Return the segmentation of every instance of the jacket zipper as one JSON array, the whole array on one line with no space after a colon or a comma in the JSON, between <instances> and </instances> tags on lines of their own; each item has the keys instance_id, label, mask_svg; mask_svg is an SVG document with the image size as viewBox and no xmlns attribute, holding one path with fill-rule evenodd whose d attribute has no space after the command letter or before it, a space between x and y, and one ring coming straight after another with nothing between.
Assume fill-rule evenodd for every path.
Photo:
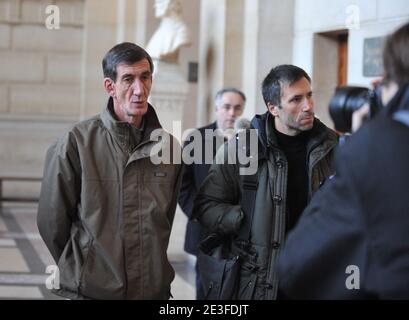
<instances>
[{"instance_id":1,"label":"jacket zipper","mask_svg":"<svg viewBox=\"0 0 409 320\"><path fill-rule=\"evenodd\" d=\"M140 265L140 270L141 288L141 298L144 299L144 286L143 267L143 243L142 224L142 218L141 214L138 215L139 221L139 227L140 247L140 254L139 252L141 264ZM138 188L137 190L138 194L137 193L138 200L138 204L140 210L141 199L141 196ZM142 185L140 179L141 181L141 179L140 175L137 175L138 183L138 184ZM141 212L141 210L138 211Z\"/></svg>"},{"instance_id":2,"label":"jacket zipper","mask_svg":"<svg viewBox=\"0 0 409 320\"><path fill-rule=\"evenodd\" d=\"M273 200L274 212L277 218L277 230L271 233L270 241L269 245L271 254L268 258L268 266L266 278L269 283L271 278L271 283L272 287L271 294L267 294L267 299L275 299L277 295L278 287L278 281L275 270L276 268L277 259L279 248L272 248L274 242L278 242L281 246L284 240L285 220L286 216L285 214L286 204L284 200L286 197L286 187L281 187L283 186L282 182L285 177L285 172L284 166L280 169L275 167L277 161L282 161L281 158L284 159L287 165L287 161L285 157L281 152L277 150L272 152L277 152L278 157L273 156L274 163L269 164L274 167L274 169L277 173L277 177L276 182L274 186L274 193L283 188L282 193L282 199L279 205L282 208L277 208L277 206ZM288 172L288 165L286 169Z\"/></svg>"},{"instance_id":3,"label":"jacket zipper","mask_svg":"<svg viewBox=\"0 0 409 320\"><path fill-rule=\"evenodd\" d=\"M121 227L122 233L123 251L124 263L124 267L125 287L125 299L129 298L128 297L128 281L127 268L128 264L127 259L127 254L126 249L127 251L126 242L125 227L124 206L124 198L123 200L124 194L123 190L124 184L124 176L126 169L126 164L128 160L128 158L126 158L124 162L124 166L122 174L121 189L122 196L121 199L121 207L122 225L122 229Z\"/></svg>"}]
</instances>

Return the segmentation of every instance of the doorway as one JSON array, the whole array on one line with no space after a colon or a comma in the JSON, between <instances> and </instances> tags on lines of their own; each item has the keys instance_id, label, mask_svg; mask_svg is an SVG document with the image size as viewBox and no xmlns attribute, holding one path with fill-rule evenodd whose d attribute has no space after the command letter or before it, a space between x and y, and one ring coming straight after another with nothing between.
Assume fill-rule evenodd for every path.
<instances>
[{"instance_id":1,"label":"doorway","mask_svg":"<svg viewBox=\"0 0 409 320\"><path fill-rule=\"evenodd\" d=\"M316 33L314 36L314 50L313 73L313 82L315 106L315 110L317 117L329 127L333 129L333 124L328 109L329 102L337 87L346 85L348 77L348 30L339 30L323 33Z\"/></svg>"}]
</instances>

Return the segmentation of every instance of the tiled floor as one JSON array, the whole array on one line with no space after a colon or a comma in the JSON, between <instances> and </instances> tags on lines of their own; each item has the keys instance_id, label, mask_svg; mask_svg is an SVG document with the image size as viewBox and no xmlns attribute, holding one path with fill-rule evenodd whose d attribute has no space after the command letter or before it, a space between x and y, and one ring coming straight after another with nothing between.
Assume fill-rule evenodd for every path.
<instances>
[{"instance_id":1,"label":"tiled floor","mask_svg":"<svg viewBox=\"0 0 409 320\"><path fill-rule=\"evenodd\" d=\"M45 274L46 266L54 263L38 232L36 224L36 205L7 204L0 208L0 299L62 299L50 292L44 285L49 274ZM175 279L172 284L172 292L174 299L181 300L195 299L194 276L194 260L183 251L184 227L187 221L179 209L176 214L168 252L170 260L176 272Z\"/></svg>"}]
</instances>

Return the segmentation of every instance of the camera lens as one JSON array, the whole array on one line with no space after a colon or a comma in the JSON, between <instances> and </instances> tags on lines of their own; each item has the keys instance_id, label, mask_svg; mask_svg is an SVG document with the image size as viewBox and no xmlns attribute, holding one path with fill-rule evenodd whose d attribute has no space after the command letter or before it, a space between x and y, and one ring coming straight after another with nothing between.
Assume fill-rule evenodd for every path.
<instances>
[{"instance_id":1,"label":"camera lens","mask_svg":"<svg viewBox=\"0 0 409 320\"><path fill-rule=\"evenodd\" d=\"M369 102L369 97L370 89L363 87L349 87L341 87L337 89L329 104L329 112L334 123L336 130L342 132L351 132L352 116L353 112L357 110L362 107L365 103Z\"/></svg>"}]
</instances>

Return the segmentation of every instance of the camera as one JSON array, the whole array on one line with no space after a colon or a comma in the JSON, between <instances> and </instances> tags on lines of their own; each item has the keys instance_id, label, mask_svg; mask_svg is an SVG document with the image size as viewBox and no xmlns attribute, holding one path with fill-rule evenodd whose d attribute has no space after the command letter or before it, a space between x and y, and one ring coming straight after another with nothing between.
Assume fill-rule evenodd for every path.
<instances>
[{"instance_id":1,"label":"camera","mask_svg":"<svg viewBox=\"0 0 409 320\"><path fill-rule=\"evenodd\" d=\"M337 131L344 132L351 132L352 118L352 114L366 103L368 103L370 108L369 118L373 118L382 107L380 91L380 87L378 85L374 90L364 87L350 86L338 87L330 102L329 107L329 112Z\"/></svg>"}]
</instances>

